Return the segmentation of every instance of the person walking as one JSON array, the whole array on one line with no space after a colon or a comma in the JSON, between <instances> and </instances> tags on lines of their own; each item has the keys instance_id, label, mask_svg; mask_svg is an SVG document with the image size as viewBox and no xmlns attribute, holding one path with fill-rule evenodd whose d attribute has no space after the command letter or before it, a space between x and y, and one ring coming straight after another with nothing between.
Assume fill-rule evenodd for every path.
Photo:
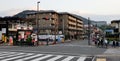
<instances>
[{"instance_id":1,"label":"person walking","mask_svg":"<svg viewBox=\"0 0 120 61\"><path fill-rule=\"evenodd\" d=\"M104 44L104 39L102 37L100 42L101 46L102 48Z\"/></svg>"},{"instance_id":2,"label":"person walking","mask_svg":"<svg viewBox=\"0 0 120 61\"><path fill-rule=\"evenodd\" d=\"M112 47L116 48L114 47L116 47L115 40L113 40L112 45Z\"/></svg>"},{"instance_id":3,"label":"person walking","mask_svg":"<svg viewBox=\"0 0 120 61\"><path fill-rule=\"evenodd\" d=\"M104 40L105 46L107 49L108 43L107 39Z\"/></svg>"},{"instance_id":4,"label":"person walking","mask_svg":"<svg viewBox=\"0 0 120 61\"><path fill-rule=\"evenodd\" d=\"M115 44L117 48L118 46L119 48L119 42L117 40Z\"/></svg>"}]
</instances>

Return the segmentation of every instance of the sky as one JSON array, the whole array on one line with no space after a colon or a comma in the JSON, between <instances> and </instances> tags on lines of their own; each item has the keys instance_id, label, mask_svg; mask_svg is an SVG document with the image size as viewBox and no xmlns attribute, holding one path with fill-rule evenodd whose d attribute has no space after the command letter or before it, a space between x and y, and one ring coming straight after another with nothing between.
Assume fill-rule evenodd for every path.
<instances>
[{"instance_id":1,"label":"sky","mask_svg":"<svg viewBox=\"0 0 120 61\"><path fill-rule=\"evenodd\" d=\"M90 17L91 20L98 21L107 21L107 23L110 23L110 21L115 20L119 20L120 18L120 0L0 0L0 15L1 17L8 16L12 16L22 11L27 10L36 10L37 2L40 1L40 2L39 6L40 10L54 10L58 12L67 12L77 14L81 16L86 18Z\"/></svg>"}]
</instances>

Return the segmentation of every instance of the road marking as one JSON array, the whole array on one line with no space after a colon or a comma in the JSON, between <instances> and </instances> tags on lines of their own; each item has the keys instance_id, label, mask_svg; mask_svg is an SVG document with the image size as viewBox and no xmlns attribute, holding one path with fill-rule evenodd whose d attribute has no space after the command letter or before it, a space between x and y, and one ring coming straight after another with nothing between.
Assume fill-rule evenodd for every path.
<instances>
[{"instance_id":1,"label":"road marking","mask_svg":"<svg viewBox=\"0 0 120 61\"><path fill-rule=\"evenodd\" d=\"M59 55L51 59L47 60L48 61L54 61L64 56Z\"/></svg>"},{"instance_id":2,"label":"road marking","mask_svg":"<svg viewBox=\"0 0 120 61\"><path fill-rule=\"evenodd\" d=\"M8 55L4 55L3 56L1 55L0 59L1 58L0 61L14 61L15 60L15 61L27 61L28 59L29 61L41 61L41 60L46 60L46 61L55 61L55 60L60 60L60 61L69 61L75 58L79 58L76 61L84 61L86 58L91 58L86 56L65 56L66 55L36 54L36 53L21 53L21 52L9 52L7 53L6 51L5 54L8 54ZM2 52L0 52L1 54ZM62 59L64 57L64 59ZM11 53L11 54L10 53ZM12 53L13 53L13 54ZM11 54L12 54L12 55ZM92 59L92 58L91 59Z\"/></svg>"},{"instance_id":3,"label":"road marking","mask_svg":"<svg viewBox=\"0 0 120 61\"><path fill-rule=\"evenodd\" d=\"M106 58L97 58L96 61L106 61Z\"/></svg>"},{"instance_id":4,"label":"road marking","mask_svg":"<svg viewBox=\"0 0 120 61\"><path fill-rule=\"evenodd\" d=\"M81 57L76 61L84 61L86 58L87 57Z\"/></svg>"},{"instance_id":5,"label":"road marking","mask_svg":"<svg viewBox=\"0 0 120 61\"><path fill-rule=\"evenodd\" d=\"M75 57L76 56L69 56L63 60L61 61L69 61Z\"/></svg>"},{"instance_id":6,"label":"road marking","mask_svg":"<svg viewBox=\"0 0 120 61\"><path fill-rule=\"evenodd\" d=\"M15 61L20 61L27 60L33 58L44 55L42 54L39 54L31 56L21 59Z\"/></svg>"},{"instance_id":7,"label":"road marking","mask_svg":"<svg viewBox=\"0 0 120 61\"><path fill-rule=\"evenodd\" d=\"M52 56L54 55L46 55L46 56L36 58L36 59L30 61L39 61Z\"/></svg>"},{"instance_id":8,"label":"road marking","mask_svg":"<svg viewBox=\"0 0 120 61\"><path fill-rule=\"evenodd\" d=\"M31 53L27 54L14 57L11 58L11 57L0 61L7 61L19 58L27 56L32 55Z\"/></svg>"},{"instance_id":9,"label":"road marking","mask_svg":"<svg viewBox=\"0 0 120 61\"><path fill-rule=\"evenodd\" d=\"M18 54L11 55L7 54L9 55L7 56L0 57L0 59L7 57L10 57L20 55L25 54L23 53L16 53Z\"/></svg>"},{"instance_id":10,"label":"road marking","mask_svg":"<svg viewBox=\"0 0 120 61\"><path fill-rule=\"evenodd\" d=\"M0 54L0 56L6 55L15 54L17 52L4 52Z\"/></svg>"},{"instance_id":11,"label":"road marking","mask_svg":"<svg viewBox=\"0 0 120 61\"><path fill-rule=\"evenodd\" d=\"M95 61L96 56L94 56L92 60L93 61Z\"/></svg>"}]
</instances>

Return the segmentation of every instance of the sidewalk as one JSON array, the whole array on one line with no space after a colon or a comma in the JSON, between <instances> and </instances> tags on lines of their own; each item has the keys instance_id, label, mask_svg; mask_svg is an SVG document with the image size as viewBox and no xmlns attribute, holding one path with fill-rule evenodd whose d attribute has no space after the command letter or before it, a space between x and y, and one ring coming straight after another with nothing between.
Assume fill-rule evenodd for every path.
<instances>
[{"instance_id":1,"label":"sidewalk","mask_svg":"<svg viewBox=\"0 0 120 61\"><path fill-rule=\"evenodd\" d=\"M60 42L56 41L56 44L64 43L68 43L72 41L70 40L65 40L64 42ZM47 42L45 41L39 41L39 45L47 45ZM54 41L50 41L49 40L48 45L55 45Z\"/></svg>"},{"instance_id":2,"label":"sidewalk","mask_svg":"<svg viewBox=\"0 0 120 61\"><path fill-rule=\"evenodd\" d=\"M47 42L45 41L39 41L39 46L41 46L44 45L42 46L47 45ZM60 42L56 41L56 44L64 43L68 43L72 41L70 40L65 40L64 42ZM12 46L8 44L10 43L3 43L1 44L0 45L1 46ZM50 41L49 40L48 45L55 45L54 42L55 41Z\"/></svg>"}]
</instances>

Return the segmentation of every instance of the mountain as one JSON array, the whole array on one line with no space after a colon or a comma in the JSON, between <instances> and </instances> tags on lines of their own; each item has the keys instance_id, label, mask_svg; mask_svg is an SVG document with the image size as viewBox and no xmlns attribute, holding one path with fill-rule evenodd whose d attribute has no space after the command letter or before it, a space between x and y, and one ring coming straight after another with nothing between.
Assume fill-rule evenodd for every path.
<instances>
[{"instance_id":1,"label":"mountain","mask_svg":"<svg viewBox=\"0 0 120 61\"><path fill-rule=\"evenodd\" d=\"M26 10L24 11L23 11L13 16L14 17L25 18L27 15L28 14L37 12L34 10ZM88 24L88 19L85 18L79 15L75 14L70 14L76 17L81 19L81 21L82 19L84 24ZM96 23L96 21L89 20L91 21L91 24ZM43 11L44 11L44 10L43 9ZM41 10L41 12L42 12L42 11Z\"/></svg>"},{"instance_id":2,"label":"mountain","mask_svg":"<svg viewBox=\"0 0 120 61\"><path fill-rule=\"evenodd\" d=\"M28 13L35 13L37 11L33 10L27 10L23 11L13 16L14 17L25 18L26 17Z\"/></svg>"}]
</instances>

